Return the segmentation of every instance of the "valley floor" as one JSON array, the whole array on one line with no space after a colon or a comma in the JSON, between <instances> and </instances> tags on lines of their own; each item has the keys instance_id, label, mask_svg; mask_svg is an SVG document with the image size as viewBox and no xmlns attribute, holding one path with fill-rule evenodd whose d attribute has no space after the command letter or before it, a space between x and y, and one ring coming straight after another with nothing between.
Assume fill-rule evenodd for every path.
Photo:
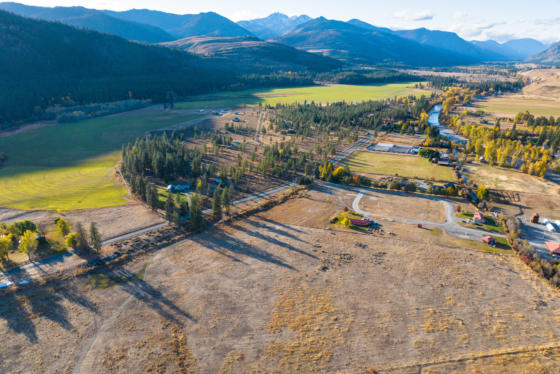
<instances>
[{"instance_id":1,"label":"valley floor","mask_svg":"<svg viewBox=\"0 0 560 374\"><path fill-rule=\"evenodd\" d=\"M226 373L273 372L419 373L509 372L552 373L560 371L560 295L513 256L503 256L453 247L405 235L402 226L382 221L383 232L368 234L341 229L329 224L329 217L343 207L331 194L313 191L306 195L244 220L218 226L170 246L127 266L5 296L0 299L0 337L5 343L0 348L0 366L3 372L95 373L162 372Z\"/></svg>"}]
</instances>

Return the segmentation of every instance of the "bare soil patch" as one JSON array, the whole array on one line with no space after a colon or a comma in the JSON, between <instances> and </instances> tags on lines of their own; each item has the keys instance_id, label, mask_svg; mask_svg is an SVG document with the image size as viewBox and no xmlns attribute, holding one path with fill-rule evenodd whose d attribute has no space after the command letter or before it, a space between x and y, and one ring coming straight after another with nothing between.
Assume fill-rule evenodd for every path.
<instances>
[{"instance_id":1,"label":"bare soil patch","mask_svg":"<svg viewBox=\"0 0 560 374\"><path fill-rule=\"evenodd\" d=\"M421 136L414 136L395 133L386 133L375 138L375 142L385 143L399 145L419 146L425 139Z\"/></svg>"},{"instance_id":2,"label":"bare soil patch","mask_svg":"<svg viewBox=\"0 0 560 374\"><path fill-rule=\"evenodd\" d=\"M385 215L397 216L405 218L424 220L432 222L444 223L446 219L445 210L442 204L436 201L419 197L400 196L389 192L365 190L364 196L360 202L360 208L368 212ZM354 198L353 196L346 196L345 200L348 201L350 206Z\"/></svg>"}]
</instances>

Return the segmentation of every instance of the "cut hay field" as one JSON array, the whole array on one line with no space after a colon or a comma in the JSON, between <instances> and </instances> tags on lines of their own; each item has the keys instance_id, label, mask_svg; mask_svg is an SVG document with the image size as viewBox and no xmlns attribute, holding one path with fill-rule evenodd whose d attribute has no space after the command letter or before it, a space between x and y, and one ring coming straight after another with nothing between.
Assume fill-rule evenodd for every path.
<instances>
[{"instance_id":1,"label":"cut hay field","mask_svg":"<svg viewBox=\"0 0 560 374\"><path fill-rule=\"evenodd\" d=\"M433 178L438 181L452 181L457 180L452 168L435 165L423 158L415 156L411 156L388 153L364 152L359 152L354 154L345 162L350 168L352 172L393 176L397 174L402 177L429 179Z\"/></svg>"},{"instance_id":2,"label":"cut hay field","mask_svg":"<svg viewBox=\"0 0 560 374\"><path fill-rule=\"evenodd\" d=\"M415 83L396 83L394 84L364 85L336 85L314 86L274 89L249 90L234 92L228 92L212 95L196 96L187 101L176 104L176 108L183 109L218 108L225 108L256 105L260 104L267 105L286 104L305 101L310 102L323 103L344 101L349 102L360 102L370 100L377 100L413 94L419 95L424 94L428 95L431 91L412 88Z\"/></svg>"},{"instance_id":3,"label":"cut hay field","mask_svg":"<svg viewBox=\"0 0 560 374\"><path fill-rule=\"evenodd\" d=\"M544 179L522 173L516 170L497 167L493 167L489 165L464 165L463 172L469 180L477 184L482 184L490 188L500 190L542 194L553 196L558 196L560 193L560 186Z\"/></svg>"},{"instance_id":4,"label":"cut hay field","mask_svg":"<svg viewBox=\"0 0 560 374\"><path fill-rule=\"evenodd\" d=\"M8 159L4 167L0 168L0 206L19 209L47 210L74 210L123 205L127 202L124 197L126 191L115 179L113 168L120 158L121 146L150 130L162 128L194 118L193 114L169 113L129 113L87 120L79 122L39 128L24 132L0 139L0 148L6 155Z\"/></svg>"},{"instance_id":5,"label":"cut hay field","mask_svg":"<svg viewBox=\"0 0 560 374\"><path fill-rule=\"evenodd\" d=\"M528 111L537 116L553 116L555 117L560 116L560 101L548 99L530 99L515 95L509 95L511 96L496 97L480 102L478 107L486 112L491 113L493 116L513 118L517 113Z\"/></svg>"},{"instance_id":6,"label":"cut hay field","mask_svg":"<svg viewBox=\"0 0 560 374\"><path fill-rule=\"evenodd\" d=\"M494 116L507 117L511 118L520 112L528 111L537 116L560 116L560 69L534 69L521 74L531 81L524 87L521 92L488 99L479 103L480 108Z\"/></svg>"}]
</instances>

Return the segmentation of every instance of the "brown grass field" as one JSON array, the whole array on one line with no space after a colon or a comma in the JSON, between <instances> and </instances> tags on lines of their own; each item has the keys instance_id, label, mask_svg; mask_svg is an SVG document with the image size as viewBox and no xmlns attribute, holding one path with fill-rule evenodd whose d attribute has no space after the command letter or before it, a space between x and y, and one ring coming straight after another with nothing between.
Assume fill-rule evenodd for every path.
<instances>
[{"instance_id":1,"label":"brown grass field","mask_svg":"<svg viewBox=\"0 0 560 374\"><path fill-rule=\"evenodd\" d=\"M488 99L476 104L479 107L493 116L513 118L517 113L528 111L537 116L560 116L560 69L535 69L521 73L526 78L530 79L530 84L524 87L521 92Z\"/></svg>"},{"instance_id":2,"label":"brown grass field","mask_svg":"<svg viewBox=\"0 0 560 374\"><path fill-rule=\"evenodd\" d=\"M408 240L395 227L392 235L366 234L333 230L328 227L328 214L341 208L336 196L314 191L304 198L293 200L258 215L214 228L163 249L128 266L3 296L0 305L0 338L5 342L0 349L0 363L3 372L96 373L162 372L217 373L374 373L475 373L556 373L560 368L560 302L558 290L552 289L515 258Z\"/></svg>"},{"instance_id":3,"label":"brown grass field","mask_svg":"<svg viewBox=\"0 0 560 374\"><path fill-rule=\"evenodd\" d=\"M509 191L514 191L547 195L558 197L560 193L560 186L550 181L534 176L529 175L518 171L514 169L506 168L494 167L484 164L473 165L464 165L463 171L467 178L478 184L482 184L490 188L495 189Z\"/></svg>"}]
</instances>

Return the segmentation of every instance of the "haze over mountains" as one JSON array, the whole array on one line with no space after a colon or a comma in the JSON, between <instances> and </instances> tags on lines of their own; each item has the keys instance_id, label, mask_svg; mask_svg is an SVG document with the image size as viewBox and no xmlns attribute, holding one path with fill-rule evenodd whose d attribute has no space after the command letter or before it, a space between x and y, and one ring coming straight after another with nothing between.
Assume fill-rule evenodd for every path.
<instances>
[{"instance_id":1,"label":"haze over mountains","mask_svg":"<svg viewBox=\"0 0 560 374\"><path fill-rule=\"evenodd\" d=\"M544 64L556 65L560 65L560 42L554 44L546 50L535 55L530 57L528 60L530 62Z\"/></svg>"},{"instance_id":2,"label":"haze over mountains","mask_svg":"<svg viewBox=\"0 0 560 374\"><path fill-rule=\"evenodd\" d=\"M185 38L163 44L167 46L205 57L209 57L227 62L228 66L234 70L247 73L256 72L270 72L279 70L290 71L298 71L307 70L320 72L332 70L343 66L340 61L320 55L302 51L284 44L260 40L255 37L212 37L203 36Z\"/></svg>"},{"instance_id":3,"label":"haze over mountains","mask_svg":"<svg viewBox=\"0 0 560 374\"><path fill-rule=\"evenodd\" d=\"M235 22L213 12L181 15L143 9L135 9L121 12L89 9L81 7L60 7L50 8L30 6L14 3L0 3L0 8L27 17L60 22L74 26L120 36L129 40L151 43L173 42L184 38L201 37L224 37L233 38L256 37L264 41L274 41L268 44L239 40L226 43L222 38L208 38L203 41L204 48L200 47L202 40L177 42L165 45L183 48L197 54L207 54L210 49L215 56L235 55L234 48L240 48L239 54L247 61L247 54L256 53L254 58L264 58L263 54L270 53L278 63L278 56L289 51L295 54L290 62L272 65L308 67L309 56L280 45L284 44L301 50L340 60L347 64L369 65L374 64L430 66L438 66L506 61L521 61L543 51L547 47L535 39L524 39L512 40L502 44L494 41L466 41L454 33L423 28L411 30L393 30L372 25L357 19L346 22L326 19L322 17L312 19L305 15L289 17L280 13L274 13L264 18ZM294 59L307 62L293 65ZM321 60L315 59L310 66Z\"/></svg>"}]
</instances>

